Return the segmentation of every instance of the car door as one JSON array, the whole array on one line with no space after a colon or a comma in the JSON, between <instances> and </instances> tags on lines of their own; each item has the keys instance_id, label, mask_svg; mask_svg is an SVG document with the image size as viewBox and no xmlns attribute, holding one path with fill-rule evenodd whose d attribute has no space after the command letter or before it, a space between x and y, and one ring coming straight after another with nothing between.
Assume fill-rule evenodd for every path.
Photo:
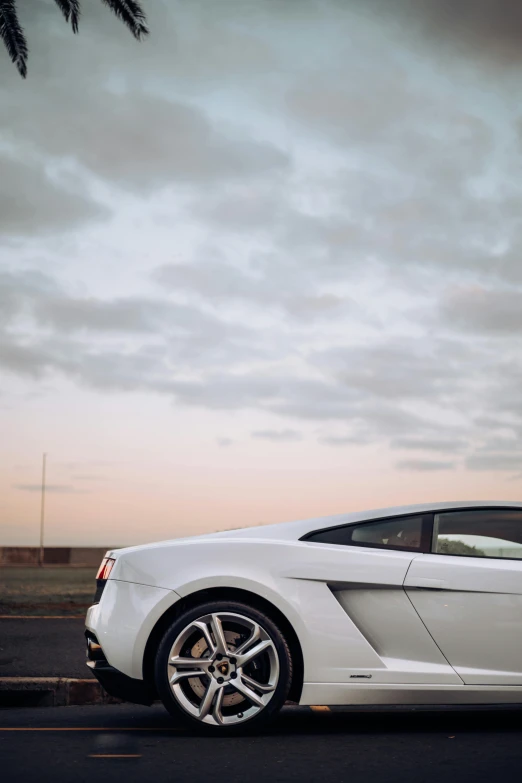
<instances>
[{"instance_id":1,"label":"car door","mask_svg":"<svg viewBox=\"0 0 522 783\"><path fill-rule=\"evenodd\" d=\"M431 553L420 554L412 560L404 582L406 592L427 629L444 655L466 685L522 685L522 509L484 508L452 511L434 514L433 537Z\"/></svg>"},{"instance_id":2,"label":"car door","mask_svg":"<svg viewBox=\"0 0 522 783\"><path fill-rule=\"evenodd\" d=\"M324 667L319 676L325 681L345 682L351 684L462 685L462 681L440 651L420 619L402 585L412 560L421 552L429 552L432 538L432 514L412 514L340 526L307 534L303 539L309 548L300 555L298 568L288 571L288 575L300 580L301 588L316 592L321 581L327 588L328 597L322 608L321 617L313 622L314 627L319 625L317 658L323 658ZM330 626L325 646L324 623Z\"/></svg>"}]
</instances>

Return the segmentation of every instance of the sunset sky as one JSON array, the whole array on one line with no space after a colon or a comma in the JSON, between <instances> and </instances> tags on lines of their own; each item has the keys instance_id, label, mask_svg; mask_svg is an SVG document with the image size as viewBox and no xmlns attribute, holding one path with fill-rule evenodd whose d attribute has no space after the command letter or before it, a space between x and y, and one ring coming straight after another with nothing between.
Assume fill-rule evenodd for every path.
<instances>
[{"instance_id":1,"label":"sunset sky","mask_svg":"<svg viewBox=\"0 0 522 783\"><path fill-rule=\"evenodd\" d=\"M48 451L47 542L51 544L127 544L227 528L431 500L522 499L522 6L503 0L143 0L152 34L139 44L100 2L84 2L80 34L74 37L53 1L28 0L18 5L30 44L29 76L25 83L0 50L0 544L38 544L41 456Z\"/></svg>"}]
</instances>

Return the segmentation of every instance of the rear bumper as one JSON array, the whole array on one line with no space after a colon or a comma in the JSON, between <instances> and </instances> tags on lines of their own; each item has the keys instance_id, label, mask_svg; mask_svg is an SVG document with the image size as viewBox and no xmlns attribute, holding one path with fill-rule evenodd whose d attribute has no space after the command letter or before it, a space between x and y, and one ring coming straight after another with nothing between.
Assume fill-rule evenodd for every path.
<instances>
[{"instance_id":1,"label":"rear bumper","mask_svg":"<svg viewBox=\"0 0 522 783\"><path fill-rule=\"evenodd\" d=\"M179 596L173 591L141 584L124 582L109 578L105 587L99 603L89 607L86 618L86 629L94 635L103 649L104 657L109 665L130 678L140 680L144 678L143 664L146 645L157 622L170 607L179 600Z\"/></svg>"},{"instance_id":2,"label":"rear bumper","mask_svg":"<svg viewBox=\"0 0 522 783\"><path fill-rule=\"evenodd\" d=\"M107 664L106 666L90 666L91 670L98 680L106 692L112 696L130 702L150 706L155 699L155 694L152 694L145 681L131 678Z\"/></svg>"},{"instance_id":3,"label":"rear bumper","mask_svg":"<svg viewBox=\"0 0 522 783\"><path fill-rule=\"evenodd\" d=\"M92 632L86 631L85 634L87 642L87 665L107 693L116 698L130 702L150 706L157 697L154 691L145 681L129 677L108 663L96 637Z\"/></svg>"}]
</instances>

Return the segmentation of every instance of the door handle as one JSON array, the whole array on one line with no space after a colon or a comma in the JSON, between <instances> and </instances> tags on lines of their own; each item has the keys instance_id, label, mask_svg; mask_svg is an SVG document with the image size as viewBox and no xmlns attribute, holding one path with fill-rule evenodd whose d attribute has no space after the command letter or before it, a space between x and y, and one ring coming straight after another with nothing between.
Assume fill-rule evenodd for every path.
<instances>
[{"instance_id":1,"label":"door handle","mask_svg":"<svg viewBox=\"0 0 522 783\"><path fill-rule=\"evenodd\" d=\"M431 578L417 577L406 581L405 587L411 587L424 589L441 590L446 588L446 584L443 580Z\"/></svg>"}]
</instances>

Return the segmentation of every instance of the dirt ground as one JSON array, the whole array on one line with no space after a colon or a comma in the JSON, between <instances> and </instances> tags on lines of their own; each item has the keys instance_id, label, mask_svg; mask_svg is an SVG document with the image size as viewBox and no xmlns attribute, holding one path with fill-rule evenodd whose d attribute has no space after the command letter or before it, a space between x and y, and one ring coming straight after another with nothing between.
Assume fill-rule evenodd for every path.
<instances>
[{"instance_id":1,"label":"dirt ground","mask_svg":"<svg viewBox=\"0 0 522 783\"><path fill-rule=\"evenodd\" d=\"M91 568L45 567L0 567L0 615L23 615L27 614L35 616L50 615L82 615L91 604L95 589L95 579L96 569Z\"/></svg>"}]
</instances>

